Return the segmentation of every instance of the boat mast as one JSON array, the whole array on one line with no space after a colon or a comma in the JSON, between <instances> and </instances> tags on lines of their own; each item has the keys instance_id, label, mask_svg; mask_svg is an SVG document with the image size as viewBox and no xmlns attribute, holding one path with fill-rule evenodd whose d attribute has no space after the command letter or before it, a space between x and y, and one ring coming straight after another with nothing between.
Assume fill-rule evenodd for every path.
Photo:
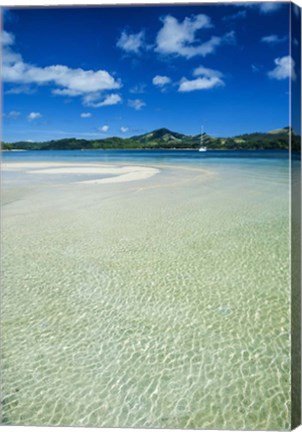
<instances>
[{"instance_id":1,"label":"boat mast","mask_svg":"<svg viewBox=\"0 0 302 432\"><path fill-rule=\"evenodd\" d=\"M202 148L203 146L203 139L204 129L204 125L201 125L201 131L200 144Z\"/></svg>"}]
</instances>

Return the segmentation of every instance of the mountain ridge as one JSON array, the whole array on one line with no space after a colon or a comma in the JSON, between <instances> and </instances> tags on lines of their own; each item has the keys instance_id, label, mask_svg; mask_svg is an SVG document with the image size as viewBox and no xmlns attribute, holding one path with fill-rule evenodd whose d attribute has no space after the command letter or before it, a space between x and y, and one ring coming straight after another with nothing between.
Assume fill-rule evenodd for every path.
<instances>
[{"instance_id":1,"label":"mountain ridge","mask_svg":"<svg viewBox=\"0 0 302 432\"><path fill-rule=\"evenodd\" d=\"M58 140L53 140L41 142L30 142L22 141L11 143L2 143L2 150L77 150L100 149L170 149L197 150L202 145L212 150L232 150L281 149L289 149L289 137L291 133L292 148L295 150L300 150L300 136L295 133L292 128L287 126L282 128L273 130L268 132L256 132L238 135L231 137L214 137L206 133L195 135L187 135L164 128L160 128L141 135L136 135L128 138L112 137L91 140L72 138L66 138Z\"/></svg>"}]
</instances>

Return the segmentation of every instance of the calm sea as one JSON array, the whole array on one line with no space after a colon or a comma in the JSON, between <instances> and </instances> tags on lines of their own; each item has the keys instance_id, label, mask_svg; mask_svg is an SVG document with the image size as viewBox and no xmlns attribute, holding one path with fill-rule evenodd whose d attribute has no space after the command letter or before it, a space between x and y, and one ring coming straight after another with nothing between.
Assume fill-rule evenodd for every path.
<instances>
[{"instance_id":1,"label":"calm sea","mask_svg":"<svg viewBox=\"0 0 302 432\"><path fill-rule=\"evenodd\" d=\"M206 151L30 151L3 153L2 266L3 275L1 327L2 341L2 362L3 424L32 425L213 429L284 430L290 429L290 262L289 160L287 151ZM159 172L151 177L134 181L106 184L88 184L80 182L97 175L87 173L87 164L135 165L156 167ZM52 163L71 164L84 167L81 173L47 169Z\"/></svg>"}]
</instances>

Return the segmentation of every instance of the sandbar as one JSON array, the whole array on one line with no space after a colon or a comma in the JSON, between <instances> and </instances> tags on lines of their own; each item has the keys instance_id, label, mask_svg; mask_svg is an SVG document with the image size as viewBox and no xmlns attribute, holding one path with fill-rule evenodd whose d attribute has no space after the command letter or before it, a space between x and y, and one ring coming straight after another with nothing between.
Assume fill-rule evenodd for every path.
<instances>
[{"instance_id":1,"label":"sandbar","mask_svg":"<svg viewBox=\"0 0 302 432\"><path fill-rule=\"evenodd\" d=\"M99 184L122 183L150 178L160 172L160 170L156 168L143 166L137 166L133 165L129 166L121 166L102 164L87 164L79 163L75 164L71 163L46 163L42 162L28 163L13 163L5 164L5 169L12 170L18 170L22 169L27 171L30 174L55 175L66 175L70 174L75 175L94 175L98 174L103 175L108 175L112 174L114 176L104 178L84 180L77 182L83 184Z\"/></svg>"}]
</instances>

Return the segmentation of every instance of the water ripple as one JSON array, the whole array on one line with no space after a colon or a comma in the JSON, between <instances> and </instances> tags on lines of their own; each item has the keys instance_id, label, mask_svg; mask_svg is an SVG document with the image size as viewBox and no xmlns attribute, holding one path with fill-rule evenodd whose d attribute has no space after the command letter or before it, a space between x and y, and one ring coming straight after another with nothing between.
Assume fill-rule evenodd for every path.
<instances>
[{"instance_id":1,"label":"water ripple","mask_svg":"<svg viewBox=\"0 0 302 432\"><path fill-rule=\"evenodd\" d=\"M158 175L135 184L76 185L56 180L34 185L25 174L24 184L7 187L4 192L7 204L3 209L3 224L2 357L2 423L21 425L56 425L157 428L288 429L290 422L289 292L288 205L286 169L282 176L277 168L258 168L256 178L250 165L243 170L211 166L212 174L207 176L199 167L188 169L161 166Z\"/></svg>"}]
</instances>

